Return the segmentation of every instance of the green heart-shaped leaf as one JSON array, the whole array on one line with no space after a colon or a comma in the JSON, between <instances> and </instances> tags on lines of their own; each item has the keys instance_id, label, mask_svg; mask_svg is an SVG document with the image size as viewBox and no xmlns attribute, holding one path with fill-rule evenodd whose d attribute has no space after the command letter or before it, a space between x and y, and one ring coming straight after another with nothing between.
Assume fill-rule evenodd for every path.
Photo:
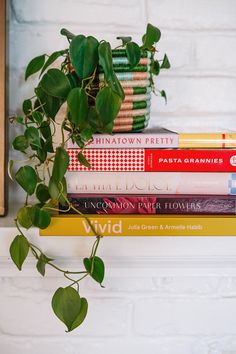
<instances>
[{"instance_id":1,"label":"green heart-shaped leaf","mask_svg":"<svg viewBox=\"0 0 236 354\"><path fill-rule=\"evenodd\" d=\"M122 101L124 100L125 96L124 91L115 73L115 71L111 76L109 81L108 82L109 86L111 87L113 91L119 95Z\"/></svg>"},{"instance_id":2,"label":"green heart-shaped leaf","mask_svg":"<svg viewBox=\"0 0 236 354\"><path fill-rule=\"evenodd\" d=\"M27 229L28 229L32 226L31 213L31 208L29 207L24 206L18 210L17 216L17 220L21 226Z\"/></svg>"},{"instance_id":3,"label":"green heart-shaped leaf","mask_svg":"<svg viewBox=\"0 0 236 354\"><path fill-rule=\"evenodd\" d=\"M45 271L46 265L48 262L53 261L53 259L49 258L43 254L41 253L36 265L36 267L39 273L43 276L45 275Z\"/></svg>"},{"instance_id":4,"label":"green heart-shaped leaf","mask_svg":"<svg viewBox=\"0 0 236 354\"><path fill-rule=\"evenodd\" d=\"M57 147L53 166L52 175L51 179L55 182L57 183L61 182L67 170L69 163L69 157L67 151L62 147Z\"/></svg>"},{"instance_id":5,"label":"green heart-shaped leaf","mask_svg":"<svg viewBox=\"0 0 236 354\"><path fill-rule=\"evenodd\" d=\"M30 76L37 72L43 67L45 60L45 54L43 55L41 55L34 58L30 61L26 69L25 76L25 80L27 80L29 76Z\"/></svg>"},{"instance_id":6,"label":"green heart-shaped leaf","mask_svg":"<svg viewBox=\"0 0 236 354\"><path fill-rule=\"evenodd\" d=\"M23 135L19 135L21 136L18 136L13 140L12 145L15 150L22 151L22 152L26 150L29 146L29 144L28 139Z\"/></svg>"},{"instance_id":7,"label":"green heart-shaped leaf","mask_svg":"<svg viewBox=\"0 0 236 354\"><path fill-rule=\"evenodd\" d=\"M31 212L31 218L33 225L41 229L45 229L46 228L50 225L51 219L50 214L46 211L42 209L41 209L37 206L33 206L31 209L30 214Z\"/></svg>"},{"instance_id":8,"label":"green heart-shaped leaf","mask_svg":"<svg viewBox=\"0 0 236 354\"><path fill-rule=\"evenodd\" d=\"M86 299L85 298L81 298L81 306L79 314L73 323L71 327L71 330L73 330L82 324L82 323L86 317L88 309L88 303Z\"/></svg>"},{"instance_id":9,"label":"green heart-shaped leaf","mask_svg":"<svg viewBox=\"0 0 236 354\"><path fill-rule=\"evenodd\" d=\"M41 143L39 134L39 130L37 128L33 127L30 127L26 129L24 134L30 145L32 145L36 147L41 148Z\"/></svg>"},{"instance_id":10,"label":"green heart-shaped leaf","mask_svg":"<svg viewBox=\"0 0 236 354\"><path fill-rule=\"evenodd\" d=\"M43 110L45 113L47 117L54 119L61 106L64 101L64 100L60 98L54 97L48 94L39 86L35 89L35 91L37 96L39 100L43 106Z\"/></svg>"},{"instance_id":11,"label":"green heart-shaped leaf","mask_svg":"<svg viewBox=\"0 0 236 354\"><path fill-rule=\"evenodd\" d=\"M96 109L104 126L114 121L120 109L121 104L122 100L119 95L114 92L110 87L106 87L99 91L99 92L96 98Z\"/></svg>"},{"instance_id":12,"label":"green heart-shaped leaf","mask_svg":"<svg viewBox=\"0 0 236 354\"><path fill-rule=\"evenodd\" d=\"M102 67L104 71L105 78L107 81L111 80L114 73L113 67L112 56L112 52L111 47L109 42L103 41L103 42L99 44L98 50L99 56L99 63Z\"/></svg>"},{"instance_id":13,"label":"green heart-shaped leaf","mask_svg":"<svg viewBox=\"0 0 236 354\"><path fill-rule=\"evenodd\" d=\"M39 84L40 87L49 95L56 98L65 99L67 96L71 88L70 83L66 76L63 72L58 69L49 69L47 72L42 78Z\"/></svg>"},{"instance_id":14,"label":"green heart-shaped leaf","mask_svg":"<svg viewBox=\"0 0 236 354\"><path fill-rule=\"evenodd\" d=\"M17 183L30 195L32 195L34 192L38 181L36 171L30 166L27 165L22 167L16 172L15 176Z\"/></svg>"},{"instance_id":15,"label":"green heart-shaped leaf","mask_svg":"<svg viewBox=\"0 0 236 354\"><path fill-rule=\"evenodd\" d=\"M72 39L69 50L71 62L76 72L80 79L88 78L94 71L98 63L98 47L99 43L94 37L90 36L86 37L82 35L78 35Z\"/></svg>"},{"instance_id":16,"label":"green heart-shaped leaf","mask_svg":"<svg viewBox=\"0 0 236 354\"><path fill-rule=\"evenodd\" d=\"M83 165L89 168L91 168L91 166L89 162L83 154L84 153L80 152L78 154L78 161Z\"/></svg>"},{"instance_id":17,"label":"green heart-shaped leaf","mask_svg":"<svg viewBox=\"0 0 236 354\"><path fill-rule=\"evenodd\" d=\"M73 325L75 322L80 313L81 305L81 299L78 293L74 288L70 287L63 288L61 287L56 290L56 291L53 296L52 301L52 307L55 314L66 326L69 332L75 328Z\"/></svg>"},{"instance_id":18,"label":"green heart-shaped leaf","mask_svg":"<svg viewBox=\"0 0 236 354\"><path fill-rule=\"evenodd\" d=\"M27 239L22 235L17 235L12 242L10 248L10 254L13 261L19 270L23 269L22 268L22 266L28 254L29 250L29 244Z\"/></svg>"},{"instance_id":19,"label":"green heart-shaped leaf","mask_svg":"<svg viewBox=\"0 0 236 354\"><path fill-rule=\"evenodd\" d=\"M88 112L89 108L88 104L88 100L85 89L81 88L73 88L70 92L67 99L70 115L70 120L74 123L76 127L79 126L81 130L82 130L85 125L86 125L87 121Z\"/></svg>"},{"instance_id":20,"label":"green heart-shaped leaf","mask_svg":"<svg viewBox=\"0 0 236 354\"><path fill-rule=\"evenodd\" d=\"M128 44L127 42L126 49L127 57L131 66L132 67L136 66L139 62L141 57L141 51L139 45L134 42L129 42Z\"/></svg>"},{"instance_id":21,"label":"green heart-shaped leaf","mask_svg":"<svg viewBox=\"0 0 236 354\"><path fill-rule=\"evenodd\" d=\"M53 63L61 56L62 56L68 52L68 50L61 50L59 51L53 52L48 58L45 63L41 71L40 75L42 75L43 72Z\"/></svg>"},{"instance_id":22,"label":"green heart-shaped leaf","mask_svg":"<svg viewBox=\"0 0 236 354\"><path fill-rule=\"evenodd\" d=\"M160 40L161 36L161 34L160 30L156 27L148 23L146 30L146 34L143 37L143 48L149 49L150 48L156 43Z\"/></svg>"},{"instance_id":23,"label":"green heart-shaped leaf","mask_svg":"<svg viewBox=\"0 0 236 354\"><path fill-rule=\"evenodd\" d=\"M93 258L94 260L93 272L91 274L92 264L92 258L86 258L83 260L85 268L90 274L92 278L100 284L101 284L104 278L105 272L105 268L104 263L102 259L96 256Z\"/></svg>"},{"instance_id":24,"label":"green heart-shaped leaf","mask_svg":"<svg viewBox=\"0 0 236 354\"><path fill-rule=\"evenodd\" d=\"M50 198L49 190L47 186L43 184L38 184L36 191L36 196L41 203L46 203Z\"/></svg>"},{"instance_id":25,"label":"green heart-shaped leaf","mask_svg":"<svg viewBox=\"0 0 236 354\"><path fill-rule=\"evenodd\" d=\"M53 200L58 200L61 205L65 205L65 198L62 196L65 195L66 197L67 193L67 189L66 180L64 176L62 180L63 181L61 181L57 183L51 178L49 182L49 191L50 195Z\"/></svg>"},{"instance_id":26,"label":"green heart-shaped leaf","mask_svg":"<svg viewBox=\"0 0 236 354\"><path fill-rule=\"evenodd\" d=\"M26 116L31 112L32 108L32 103L30 99L26 99L28 100L24 100L22 107L22 109L24 113Z\"/></svg>"}]
</instances>

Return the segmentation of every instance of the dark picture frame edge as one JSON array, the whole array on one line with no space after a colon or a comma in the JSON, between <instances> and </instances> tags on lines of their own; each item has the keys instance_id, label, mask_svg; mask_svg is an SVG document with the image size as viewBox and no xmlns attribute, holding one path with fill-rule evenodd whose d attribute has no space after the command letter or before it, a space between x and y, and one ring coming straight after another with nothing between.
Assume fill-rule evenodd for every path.
<instances>
[{"instance_id":1,"label":"dark picture frame edge","mask_svg":"<svg viewBox=\"0 0 236 354\"><path fill-rule=\"evenodd\" d=\"M7 136L6 132L7 128L6 103L6 11L6 0L0 0L0 13L1 17L0 26L0 54L1 52L0 59L0 216L6 215L7 211L7 191L6 193L7 188L6 167L7 158L6 154L7 150Z\"/></svg>"}]
</instances>

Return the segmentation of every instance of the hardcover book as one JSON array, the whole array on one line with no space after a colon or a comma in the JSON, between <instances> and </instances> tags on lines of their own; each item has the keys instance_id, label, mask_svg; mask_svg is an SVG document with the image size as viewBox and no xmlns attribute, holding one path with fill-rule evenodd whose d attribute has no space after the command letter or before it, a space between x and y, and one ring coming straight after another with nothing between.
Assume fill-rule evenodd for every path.
<instances>
[{"instance_id":1,"label":"hardcover book","mask_svg":"<svg viewBox=\"0 0 236 354\"><path fill-rule=\"evenodd\" d=\"M224 150L220 149L216 150L191 150L169 149L86 149L82 152L90 164L89 168L81 164L78 160L78 154L81 149L67 149L70 158L70 162L68 167L68 171L113 171L117 172L124 171L136 172L140 171L151 172L230 172L236 172L236 150Z\"/></svg>"},{"instance_id":2,"label":"hardcover book","mask_svg":"<svg viewBox=\"0 0 236 354\"><path fill-rule=\"evenodd\" d=\"M201 215L205 214L222 215L236 215L236 196L228 196L214 195L210 196L202 195L105 195L107 196L90 194L86 195L80 194L68 194L68 199L78 210L84 214L154 214L197 214ZM66 207L60 205L61 213L65 213ZM75 214L74 210L70 209L68 213Z\"/></svg>"},{"instance_id":3,"label":"hardcover book","mask_svg":"<svg viewBox=\"0 0 236 354\"><path fill-rule=\"evenodd\" d=\"M159 148L189 148L193 149L198 148L202 149L215 148L227 149L228 148L236 148L236 132L225 131L209 132L203 132L179 133L166 129L156 127L158 128L148 128L144 131L139 133L123 133L110 135L106 134L94 134L93 138L86 148ZM77 148L78 146L70 142L68 144L68 148ZM142 113L145 118L146 113ZM119 119L128 119L124 117Z\"/></svg>"},{"instance_id":4,"label":"hardcover book","mask_svg":"<svg viewBox=\"0 0 236 354\"><path fill-rule=\"evenodd\" d=\"M88 193L111 194L190 194L221 195L236 195L236 173L226 173L176 172L119 172L113 173L115 172L67 172L67 189L68 193Z\"/></svg>"},{"instance_id":5,"label":"hardcover book","mask_svg":"<svg viewBox=\"0 0 236 354\"><path fill-rule=\"evenodd\" d=\"M175 216L159 215L147 216L137 215L129 216L111 215L107 216L99 215L90 215L89 219L97 232L104 236L236 236L236 220L235 216L220 217L218 216ZM53 217L49 227L40 231L40 236L95 236L90 226L84 217L72 215L61 215Z\"/></svg>"}]
</instances>

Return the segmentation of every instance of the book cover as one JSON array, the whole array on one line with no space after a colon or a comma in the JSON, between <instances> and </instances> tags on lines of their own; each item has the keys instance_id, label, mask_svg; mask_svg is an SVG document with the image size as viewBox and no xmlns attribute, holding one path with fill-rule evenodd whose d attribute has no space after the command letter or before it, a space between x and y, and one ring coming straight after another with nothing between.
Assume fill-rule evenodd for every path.
<instances>
[{"instance_id":1,"label":"book cover","mask_svg":"<svg viewBox=\"0 0 236 354\"><path fill-rule=\"evenodd\" d=\"M236 195L236 173L226 173L176 172L115 172L117 173L111 172L67 172L67 187L68 193L82 193L117 194L190 194L221 195Z\"/></svg>"},{"instance_id":2,"label":"book cover","mask_svg":"<svg viewBox=\"0 0 236 354\"><path fill-rule=\"evenodd\" d=\"M236 217L234 216L221 217L217 216L175 216L159 215L147 216L137 215L129 216L111 215L107 216L99 215L90 215L89 219L97 232L104 236L189 236L236 236ZM95 236L90 226L84 217L72 215L62 215L53 217L51 223L48 228L39 231L41 236Z\"/></svg>"},{"instance_id":3,"label":"book cover","mask_svg":"<svg viewBox=\"0 0 236 354\"><path fill-rule=\"evenodd\" d=\"M162 214L185 214L197 214L202 215L206 214L221 215L236 215L236 196L225 196L215 195L211 196L201 195L105 195L107 196L90 194L85 195L81 194L68 194L68 199L78 210L84 214L151 214L155 215ZM60 205L63 214L67 208L67 206ZM72 208L68 213L71 214L75 214L75 212Z\"/></svg>"},{"instance_id":4,"label":"book cover","mask_svg":"<svg viewBox=\"0 0 236 354\"><path fill-rule=\"evenodd\" d=\"M170 150L166 149L85 149L83 153L92 167L89 168L81 164L78 160L78 154L81 149L67 149L70 159L68 171L93 171L136 172L140 171L151 172L236 172L236 150L225 150L221 149L215 150L186 150L174 149Z\"/></svg>"}]
</instances>

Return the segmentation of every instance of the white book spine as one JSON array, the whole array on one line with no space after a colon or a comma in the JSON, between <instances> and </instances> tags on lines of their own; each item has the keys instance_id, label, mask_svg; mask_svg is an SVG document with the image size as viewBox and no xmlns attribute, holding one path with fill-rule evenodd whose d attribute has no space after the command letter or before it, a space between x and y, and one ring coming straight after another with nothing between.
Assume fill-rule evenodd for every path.
<instances>
[{"instance_id":1,"label":"white book spine","mask_svg":"<svg viewBox=\"0 0 236 354\"><path fill-rule=\"evenodd\" d=\"M118 194L185 194L228 195L236 195L236 174L230 173L192 173L170 172L127 172L125 173L121 172L117 173L111 172L67 172L67 183L68 193L100 193L107 194L111 193Z\"/></svg>"}]
</instances>

